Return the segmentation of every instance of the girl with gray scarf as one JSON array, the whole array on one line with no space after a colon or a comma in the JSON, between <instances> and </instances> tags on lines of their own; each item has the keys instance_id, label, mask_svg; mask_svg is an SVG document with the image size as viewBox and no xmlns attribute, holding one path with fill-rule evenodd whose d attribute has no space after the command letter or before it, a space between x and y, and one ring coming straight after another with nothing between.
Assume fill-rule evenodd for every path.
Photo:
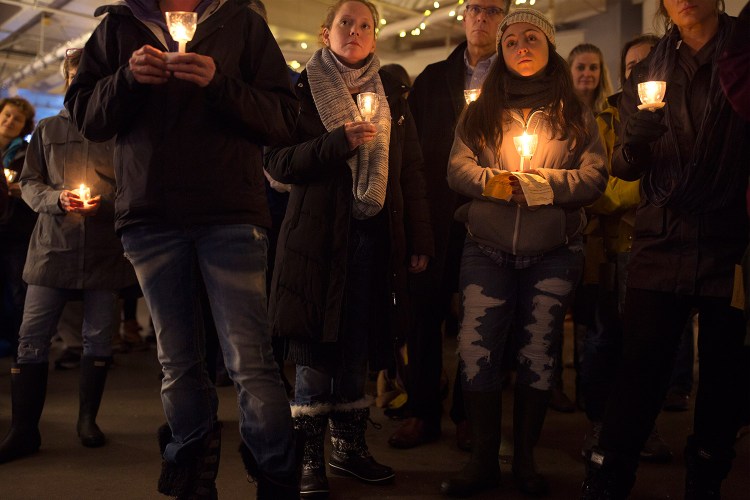
<instances>
[{"instance_id":1,"label":"girl with gray scarf","mask_svg":"<svg viewBox=\"0 0 750 500\"><path fill-rule=\"evenodd\" d=\"M380 63L374 52L378 11L368 0L338 1L330 9L320 32L324 46L313 55L295 87L301 104L293 146L272 148L266 154L266 166L273 179L292 185L288 208L280 233L269 307L273 334L289 338L289 359L296 363L296 389L291 410L296 429L306 435L301 484L301 497L327 497L329 491L323 452L326 426L330 429L332 452L329 462L332 472L375 484L389 483L395 477L392 469L375 461L369 452L364 438L370 402L364 395L367 370L383 368L393 343L388 333L405 328L406 272L422 272L434 250L420 152L414 125L405 100L406 87L385 73L379 73ZM376 93L379 104L368 122L361 120L355 97L364 92Z\"/></svg>"}]
</instances>

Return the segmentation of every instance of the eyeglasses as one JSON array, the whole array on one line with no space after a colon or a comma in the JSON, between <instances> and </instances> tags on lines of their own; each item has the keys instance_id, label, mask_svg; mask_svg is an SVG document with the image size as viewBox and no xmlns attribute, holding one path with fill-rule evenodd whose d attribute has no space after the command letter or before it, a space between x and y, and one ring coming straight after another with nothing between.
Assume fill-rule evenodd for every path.
<instances>
[{"instance_id":1,"label":"eyeglasses","mask_svg":"<svg viewBox=\"0 0 750 500\"><path fill-rule=\"evenodd\" d=\"M482 13L486 14L489 17L497 17L505 14L504 9L497 7L482 7L477 5L471 4L467 4L465 8L465 12L467 16L472 17L478 17Z\"/></svg>"},{"instance_id":2,"label":"eyeglasses","mask_svg":"<svg viewBox=\"0 0 750 500\"><path fill-rule=\"evenodd\" d=\"M69 58L68 59L76 57L81 53L83 49L81 48L67 48L65 52L65 58Z\"/></svg>"}]
</instances>

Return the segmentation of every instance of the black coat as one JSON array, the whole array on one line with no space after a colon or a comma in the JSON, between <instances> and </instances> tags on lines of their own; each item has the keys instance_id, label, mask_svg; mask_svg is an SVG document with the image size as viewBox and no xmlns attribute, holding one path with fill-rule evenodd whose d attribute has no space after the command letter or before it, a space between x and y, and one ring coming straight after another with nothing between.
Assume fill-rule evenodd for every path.
<instances>
[{"instance_id":1,"label":"black coat","mask_svg":"<svg viewBox=\"0 0 750 500\"><path fill-rule=\"evenodd\" d=\"M464 92L466 72L464 57L467 43L463 42L454 49L447 59L428 65L416 79L408 98L410 109L414 117L424 158L428 197L430 201L431 219L435 236L436 253L440 256L444 256L447 249L451 226L457 224L454 220L455 210L469 200L449 188L447 181L447 168L455 133L455 127L461 113L465 106Z\"/></svg>"},{"instance_id":2,"label":"black coat","mask_svg":"<svg viewBox=\"0 0 750 500\"><path fill-rule=\"evenodd\" d=\"M746 211L745 193L750 162L750 125L746 121L736 136L725 135L722 144L714 145L720 150L733 151L740 160L726 167L734 169L740 181L730 185L731 195L722 207L690 213L668 203L664 206L657 206L650 201L641 184L641 202L637 210L631 258L629 264L627 283L629 287L677 294L727 298L732 296L735 273L735 265L739 264L748 242L748 217ZM638 179L651 168L665 168L679 150L683 153L691 151L697 140L696 125L703 118L706 102L710 98L709 83L714 67L714 58L710 55L690 80L679 67L666 77L668 81L664 122L670 129L652 145L649 154L627 161L619 144L615 149L612 162L612 173L618 177L628 180ZM652 51L650 55L636 66L624 87L619 107L621 122L625 125L639 103L637 88L638 83L649 79L648 68L656 51ZM727 109L724 120L742 120L737 114ZM701 185L702 190L712 189L707 185ZM685 165L686 173L692 167Z\"/></svg>"},{"instance_id":3,"label":"black coat","mask_svg":"<svg viewBox=\"0 0 750 500\"><path fill-rule=\"evenodd\" d=\"M115 205L118 231L129 224L160 222L175 224L253 224L266 227L270 226L262 169L262 145L286 143L296 115L297 108L284 59L266 23L247 7L247 0L225 0L217 10L199 23L193 40L187 44L187 51L213 57L217 73L205 89L193 83L173 78L163 85L138 84L129 68L128 61L134 51L147 43L166 52L164 43L124 5L101 7L96 14L108 12L85 46L77 75L66 95L65 105L84 136L91 141L104 141L116 136L115 168L118 190Z\"/></svg>"},{"instance_id":4,"label":"black coat","mask_svg":"<svg viewBox=\"0 0 750 500\"><path fill-rule=\"evenodd\" d=\"M352 208L352 177L346 161L351 155L342 126L330 132L326 131L313 100L305 71L295 86L300 102L300 113L293 137L297 145L270 149L266 155L266 165L273 178L293 185L279 240L269 306L270 321L273 334L305 340L332 342L337 340L341 323L344 286L346 278L347 244ZM406 328L406 277L408 257L413 254L433 255L433 238L422 170L422 160L413 122L404 95L407 88L382 71L380 75L387 97L392 119L389 153L389 178L384 210L388 212L390 239L390 276L385 277L393 297L384 297L383 303L395 304L392 317L396 328Z\"/></svg>"}]
</instances>

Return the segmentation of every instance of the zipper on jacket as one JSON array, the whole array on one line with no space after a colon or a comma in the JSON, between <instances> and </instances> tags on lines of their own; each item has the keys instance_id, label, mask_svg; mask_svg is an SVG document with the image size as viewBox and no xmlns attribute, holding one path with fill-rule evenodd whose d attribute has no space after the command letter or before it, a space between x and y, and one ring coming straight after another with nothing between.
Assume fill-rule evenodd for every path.
<instances>
[{"instance_id":1,"label":"zipper on jacket","mask_svg":"<svg viewBox=\"0 0 750 500\"><path fill-rule=\"evenodd\" d=\"M519 230L520 225L521 207L520 205L517 205L516 210L516 214L515 221L513 238L512 243L512 250L514 255L517 255L517 245L519 237L520 229Z\"/></svg>"},{"instance_id":2,"label":"zipper on jacket","mask_svg":"<svg viewBox=\"0 0 750 500\"><path fill-rule=\"evenodd\" d=\"M532 110L527 119L523 119L523 114L521 110L516 110L520 116L520 117L516 115L516 113L511 112L511 117L520 124L523 128L526 133L528 131L528 127L531 122L532 118L538 113L543 113L545 108L532 109ZM533 132L536 133L536 126Z\"/></svg>"}]
</instances>

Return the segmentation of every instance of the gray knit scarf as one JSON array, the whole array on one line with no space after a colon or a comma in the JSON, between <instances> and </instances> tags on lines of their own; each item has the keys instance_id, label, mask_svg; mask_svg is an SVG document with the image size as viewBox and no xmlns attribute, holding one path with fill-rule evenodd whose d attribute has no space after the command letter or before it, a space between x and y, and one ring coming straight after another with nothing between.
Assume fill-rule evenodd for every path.
<instances>
[{"instance_id":1,"label":"gray knit scarf","mask_svg":"<svg viewBox=\"0 0 750 500\"><path fill-rule=\"evenodd\" d=\"M375 92L379 97L380 104L372 121L377 127L376 137L371 141L358 147L356 155L346 161L352 171L353 189L353 216L358 219L367 219L379 213L384 206L388 177L388 163L391 120L390 112L379 74L380 62L376 55L371 54L362 68L353 69L342 64L328 48L323 48L315 52L306 67L312 96L323 124L329 132L349 122L361 120L358 109L350 94L349 88L359 88L361 92Z\"/></svg>"}]
</instances>

